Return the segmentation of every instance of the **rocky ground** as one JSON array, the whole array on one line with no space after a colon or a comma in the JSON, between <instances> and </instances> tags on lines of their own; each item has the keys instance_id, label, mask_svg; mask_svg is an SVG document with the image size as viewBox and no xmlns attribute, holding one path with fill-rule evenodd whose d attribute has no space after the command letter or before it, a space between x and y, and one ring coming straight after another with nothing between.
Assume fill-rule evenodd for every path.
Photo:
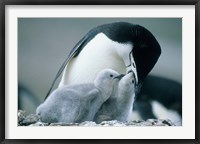
<instances>
[{"instance_id":1,"label":"rocky ground","mask_svg":"<svg viewBox=\"0 0 200 144\"><path fill-rule=\"evenodd\" d=\"M96 122L88 121L80 123L44 123L40 121L39 116L34 114L30 114L28 115L25 111L19 110L18 113L18 126L176 126L170 120L154 119L149 119L145 121L140 120L136 120L128 122L120 122L115 120L109 121L105 121L99 124L94 123Z\"/></svg>"}]
</instances>

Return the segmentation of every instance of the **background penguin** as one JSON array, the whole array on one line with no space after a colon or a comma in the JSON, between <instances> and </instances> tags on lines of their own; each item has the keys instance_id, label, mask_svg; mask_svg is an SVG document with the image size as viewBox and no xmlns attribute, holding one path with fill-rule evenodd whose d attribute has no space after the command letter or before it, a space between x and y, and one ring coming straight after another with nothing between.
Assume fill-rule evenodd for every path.
<instances>
[{"instance_id":1,"label":"background penguin","mask_svg":"<svg viewBox=\"0 0 200 144\"><path fill-rule=\"evenodd\" d=\"M127 122L132 112L133 104L135 97L135 80L132 72L131 72L127 74L120 80L118 85L116 86L108 100L104 103L103 104L100 109L95 116L94 121L97 123L101 123L102 121L119 120L117 121Z\"/></svg>"},{"instance_id":2,"label":"background penguin","mask_svg":"<svg viewBox=\"0 0 200 144\"><path fill-rule=\"evenodd\" d=\"M48 123L58 122L73 123L78 123L86 121L92 121L96 113L99 109L102 104L109 98L112 93L113 89L114 86L118 84L118 80L116 80L116 77L120 74L115 71L110 69L106 69L99 72L99 73L96 77L93 83L89 83L74 85L70 85L61 87L57 89L37 108L36 112L40 117L41 121Z\"/></svg>"},{"instance_id":3,"label":"background penguin","mask_svg":"<svg viewBox=\"0 0 200 144\"><path fill-rule=\"evenodd\" d=\"M173 121L176 125L180 125L182 117L182 85L179 83L175 81L161 77L149 75L144 81L143 86L142 84L141 90L137 96L133 106L134 110L135 111L139 112L140 116L143 120L146 120L150 118L157 118L164 119L169 118L167 119L172 119ZM169 109L167 113L165 109ZM163 106L165 111L163 113Z\"/></svg>"},{"instance_id":4,"label":"background penguin","mask_svg":"<svg viewBox=\"0 0 200 144\"><path fill-rule=\"evenodd\" d=\"M37 96L31 91L30 90L29 88L19 83L18 86L18 110L26 110L26 112L30 114L30 113L34 113L35 111L35 106L39 105L40 103L40 101L39 101ZM27 105L28 102L28 107Z\"/></svg>"},{"instance_id":5,"label":"background penguin","mask_svg":"<svg viewBox=\"0 0 200 144\"><path fill-rule=\"evenodd\" d=\"M64 69L64 71L59 87L69 84L75 84L93 81L97 73L103 69L108 68L114 69L120 73L126 73L132 71L134 74L136 82L136 86L139 86L156 63L161 53L161 49L159 44L154 36L148 30L143 27L139 25L134 25L129 23L123 22L117 22L99 26L93 29L86 34L76 45L71 51L67 58L62 65L56 76L46 97L48 96L50 92L53 87L55 82L62 72Z\"/></svg>"}]
</instances>

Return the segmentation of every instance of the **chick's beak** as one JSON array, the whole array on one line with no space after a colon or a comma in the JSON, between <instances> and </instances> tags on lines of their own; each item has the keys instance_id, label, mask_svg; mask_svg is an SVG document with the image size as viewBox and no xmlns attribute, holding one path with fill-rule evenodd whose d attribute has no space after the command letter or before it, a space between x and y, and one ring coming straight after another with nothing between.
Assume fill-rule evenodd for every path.
<instances>
[{"instance_id":1,"label":"chick's beak","mask_svg":"<svg viewBox=\"0 0 200 144\"><path fill-rule=\"evenodd\" d=\"M124 76L126 75L123 74L121 74L117 76L112 79L119 79L119 80Z\"/></svg>"}]
</instances>

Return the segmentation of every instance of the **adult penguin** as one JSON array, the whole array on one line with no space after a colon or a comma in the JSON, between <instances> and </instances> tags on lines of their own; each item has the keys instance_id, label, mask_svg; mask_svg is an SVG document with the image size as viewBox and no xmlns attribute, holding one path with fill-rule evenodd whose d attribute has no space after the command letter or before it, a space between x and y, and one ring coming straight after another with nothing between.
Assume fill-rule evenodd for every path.
<instances>
[{"instance_id":1,"label":"adult penguin","mask_svg":"<svg viewBox=\"0 0 200 144\"><path fill-rule=\"evenodd\" d=\"M105 24L92 29L79 41L71 51L59 70L55 78L45 99L46 99L53 87L57 79L64 70L61 80L59 84L59 87L66 85L92 82L95 78L98 72L104 69L109 68L114 70L120 73L127 73L133 71L136 83L136 87L138 87L152 69L156 63L161 53L161 49L159 43L150 31L140 25L136 25L125 22L114 22L116 23Z\"/></svg>"}]
</instances>

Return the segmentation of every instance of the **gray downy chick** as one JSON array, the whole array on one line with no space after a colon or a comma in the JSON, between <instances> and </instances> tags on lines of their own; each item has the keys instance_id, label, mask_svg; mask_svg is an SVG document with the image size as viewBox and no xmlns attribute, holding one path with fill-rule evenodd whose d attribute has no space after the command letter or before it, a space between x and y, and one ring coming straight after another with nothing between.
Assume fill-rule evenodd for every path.
<instances>
[{"instance_id":1,"label":"gray downy chick","mask_svg":"<svg viewBox=\"0 0 200 144\"><path fill-rule=\"evenodd\" d=\"M100 109L95 116L94 120L96 123L100 123L103 121L116 120L124 122L128 121L129 117L130 113L131 115L134 100L135 96L135 82L133 73L127 73L119 82L119 84L115 86L113 92L108 100L102 105Z\"/></svg>"},{"instance_id":2,"label":"gray downy chick","mask_svg":"<svg viewBox=\"0 0 200 144\"><path fill-rule=\"evenodd\" d=\"M120 74L111 69L104 69L98 73L94 81L94 83L90 83L74 85L69 85L61 87L52 92L52 94L37 108L36 112L40 117L41 121L48 123L58 122L73 123L78 123L86 121L91 121L93 120L95 115L100 108L103 103L111 96L113 89L114 85L118 84L114 78Z\"/></svg>"}]
</instances>

